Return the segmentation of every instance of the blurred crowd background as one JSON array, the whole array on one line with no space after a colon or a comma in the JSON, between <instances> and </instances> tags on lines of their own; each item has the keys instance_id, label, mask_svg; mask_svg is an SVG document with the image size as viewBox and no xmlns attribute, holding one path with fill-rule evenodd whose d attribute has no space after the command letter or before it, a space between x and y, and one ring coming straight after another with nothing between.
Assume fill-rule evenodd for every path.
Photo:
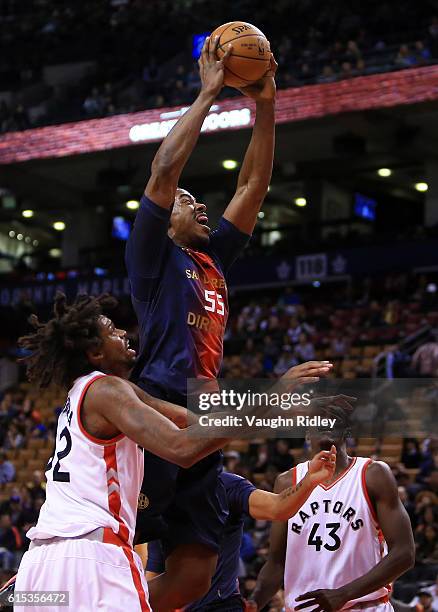
<instances>
[{"instance_id":1,"label":"blurred crowd background","mask_svg":"<svg viewBox=\"0 0 438 612\"><path fill-rule=\"evenodd\" d=\"M203 0L92 0L85 4L62 0L3 0L0 4L0 81L14 94L0 100L0 132L22 130L37 126L87 118L109 116L125 112L189 103L199 86L197 66L189 60L193 34L208 33L211 25L244 18L258 25L270 39L282 69L277 79L281 88L328 82L430 64L438 60L438 10L433 0L424 0L420 3L370 0L366 3L341 1L323 6L315 0L294 0L292 18L284 18L290 8L290 0L280 0L268 8L262 0L236 0L231 8L225 3L207 3ZM84 63L81 68L59 83L45 66L66 64L72 61ZM229 96L234 93L228 89L223 94Z\"/></svg>"}]
</instances>

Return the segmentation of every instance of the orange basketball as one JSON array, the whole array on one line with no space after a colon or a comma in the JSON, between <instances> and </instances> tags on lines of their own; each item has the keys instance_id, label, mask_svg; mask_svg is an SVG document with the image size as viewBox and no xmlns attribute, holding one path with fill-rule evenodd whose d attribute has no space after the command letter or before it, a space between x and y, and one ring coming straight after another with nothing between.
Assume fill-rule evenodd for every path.
<instances>
[{"instance_id":1,"label":"orange basketball","mask_svg":"<svg viewBox=\"0 0 438 612\"><path fill-rule=\"evenodd\" d=\"M229 43L233 45L232 54L226 59L224 84L236 88L249 85L263 77L270 65L270 43L262 32L257 28L249 23L238 21L222 24L211 35L212 44L215 37L219 35L219 43L217 51L218 58L221 59L225 52Z\"/></svg>"}]
</instances>

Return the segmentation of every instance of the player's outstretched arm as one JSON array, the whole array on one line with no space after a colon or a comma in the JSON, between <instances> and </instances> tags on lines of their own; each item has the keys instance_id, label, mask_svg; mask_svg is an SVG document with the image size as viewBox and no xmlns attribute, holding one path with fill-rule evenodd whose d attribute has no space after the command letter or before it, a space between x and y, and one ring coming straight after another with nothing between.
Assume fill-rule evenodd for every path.
<instances>
[{"instance_id":1,"label":"player's outstretched arm","mask_svg":"<svg viewBox=\"0 0 438 612\"><path fill-rule=\"evenodd\" d=\"M302 480L294 486L290 486L279 493L273 493L257 489L250 494L249 501L249 512L252 517L257 520L262 520L285 521L298 512L298 511L308 498L312 492L320 483L324 482L332 477L334 473L336 462L336 449L333 445L330 451L322 451L315 455L310 463L308 472Z\"/></svg>"},{"instance_id":2,"label":"player's outstretched arm","mask_svg":"<svg viewBox=\"0 0 438 612\"><path fill-rule=\"evenodd\" d=\"M151 169L151 175L144 194L156 204L164 208L170 209L173 204L180 176L197 142L203 122L208 113L211 106L223 86L224 74L224 63L232 49L231 44L221 60L217 60L216 53L219 37L214 40L206 39L199 61L200 74L202 86L198 97L186 113L181 117L162 143L153 161Z\"/></svg>"},{"instance_id":3,"label":"player's outstretched arm","mask_svg":"<svg viewBox=\"0 0 438 612\"><path fill-rule=\"evenodd\" d=\"M271 178L274 154L275 136L275 103L276 87L274 78L277 65L272 56L270 70L266 76L256 84L241 89L242 93L256 100L256 118L250 142L239 175L236 191L223 216L242 232L246 234L251 234L254 228L260 208L266 195Z\"/></svg>"},{"instance_id":4,"label":"player's outstretched arm","mask_svg":"<svg viewBox=\"0 0 438 612\"><path fill-rule=\"evenodd\" d=\"M162 458L185 468L189 467L209 454L220 449L229 439L213 439L196 437L202 426L194 425L182 430L151 407L140 400L128 382L119 378L111 376L107 376L95 381L88 390L83 405L83 420L86 428L91 426L93 430L88 432L99 438L108 439L122 433L142 447Z\"/></svg>"},{"instance_id":5,"label":"player's outstretched arm","mask_svg":"<svg viewBox=\"0 0 438 612\"><path fill-rule=\"evenodd\" d=\"M248 601L250 610L260 610L267 604L283 585L287 538L287 522L284 521L280 522L273 522L270 531L270 546L267 560L259 573L255 589ZM292 469L277 477L274 488L274 493L279 494L288 489L292 480Z\"/></svg>"},{"instance_id":6,"label":"player's outstretched arm","mask_svg":"<svg viewBox=\"0 0 438 612\"><path fill-rule=\"evenodd\" d=\"M373 462L368 468L366 474L366 484L377 520L388 546L388 554L373 568L363 576L349 583L338 589L321 589L306 593L298 597L296 610L319 607L321 611L330 612L341 609L346 602L362 597L391 583L414 565L415 559L415 548L410 520L399 498L396 482L388 466L382 462Z\"/></svg>"}]
</instances>

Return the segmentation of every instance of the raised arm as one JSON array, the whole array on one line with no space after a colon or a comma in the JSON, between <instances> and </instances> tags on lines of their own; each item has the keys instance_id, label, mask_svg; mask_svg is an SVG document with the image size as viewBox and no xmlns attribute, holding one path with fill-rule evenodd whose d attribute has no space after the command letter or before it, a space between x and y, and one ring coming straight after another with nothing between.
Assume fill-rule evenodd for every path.
<instances>
[{"instance_id":1,"label":"raised arm","mask_svg":"<svg viewBox=\"0 0 438 612\"><path fill-rule=\"evenodd\" d=\"M241 89L242 93L256 100L256 118L251 139L239 175L236 191L223 216L242 232L246 234L251 234L254 228L260 208L267 192L271 177L273 163L275 139L275 101L276 89L274 77L276 68L276 63L272 56L271 63L271 68L268 74L258 83Z\"/></svg>"},{"instance_id":2,"label":"raised arm","mask_svg":"<svg viewBox=\"0 0 438 612\"><path fill-rule=\"evenodd\" d=\"M201 90L196 100L186 113L182 116L162 143L152 163L151 174L127 245L125 259L131 285L131 290L135 298L143 302L150 302L156 289L155 280L159 278L168 243L168 232L171 210L173 204L180 175L198 139L202 124L216 96L223 85L223 62L229 51L224 56L221 61L217 61L212 44L206 40L199 62L202 85Z\"/></svg>"},{"instance_id":3,"label":"raised arm","mask_svg":"<svg viewBox=\"0 0 438 612\"><path fill-rule=\"evenodd\" d=\"M337 589L321 589L306 593L297 598L297 602L305 602L297 605L296 609L319 607L321 611L330 612L341 609L348 601L357 599L375 591L391 583L414 565L415 559L415 548L410 520L399 498L396 482L388 466L381 462L374 462L368 468L366 474L366 484L371 500L375 517L382 531L388 547L388 554L375 566L363 576Z\"/></svg>"},{"instance_id":4,"label":"raised arm","mask_svg":"<svg viewBox=\"0 0 438 612\"><path fill-rule=\"evenodd\" d=\"M314 489L321 483L331 478L334 472L336 461L336 449L333 445L331 451L322 451L315 455L310 463L308 472L302 480L295 485L291 485L279 493L273 493L257 489L250 494L249 501L249 513L255 520L287 521L291 516L295 515L308 498Z\"/></svg>"},{"instance_id":5,"label":"raised arm","mask_svg":"<svg viewBox=\"0 0 438 612\"><path fill-rule=\"evenodd\" d=\"M134 390L127 381L114 377L109 376L96 380L90 387L86 395L83 406L83 416L86 425L91 426L93 430L88 432L99 438L110 438L122 433L142 447L162 458L185 468L189 467L212 452L221 448L229 439L220 439L200 438L195 435L200 432L202 426L192 425L185 429L181 430L175 424L138 398Z\"/></svg>"},{"instance_id":6,"label":"raised arm","mask_svg":"<svg viewBox=\"0 0 438 612\"><path fill-rule=\"evenodd\" d=\"M283 585L287 538L287 522L279 522L277 521L272 523L269 540L270 546L267 560L258 575L256 587L248 602L250 610L260 610L267 604ZM274 488L274 493L279 494L291 487L293 470L290 470L277 477Z\"/></svg>"},{"instance_id":7,"label":"raised arm","mask_svg":"<svg viewBox=\"0 0 438 612\"><path fill-rule=\"evenodd\" d=\"M203 122L207 115L212 104L223 86L224 72L224 62L230 53L232 47L228 48L222 59L218 61L216 55L216 48L220 39L216 37L215 41L206 40L199 61L200 74L202 86L198 97L186 113L181 117L162 143L152 163L150 178L144 194L157 205L167 209L172 208L180 176L197 142Z\"/></svg>"}]
</instances>

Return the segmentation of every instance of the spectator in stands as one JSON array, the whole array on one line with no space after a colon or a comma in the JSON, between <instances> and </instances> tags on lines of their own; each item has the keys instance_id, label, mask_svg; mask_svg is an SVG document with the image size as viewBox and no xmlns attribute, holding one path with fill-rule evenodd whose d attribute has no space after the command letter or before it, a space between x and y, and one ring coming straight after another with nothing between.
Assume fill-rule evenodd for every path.
<instances>
[{"instance_id":1,"label":"spectator in stands","mask_svg":"<svg viewBox=\"0 0 438 612\"><path fill-rule=\"evenodd\" d=\"M253 473L264 473L268 465L269 459L269 450L268 443L258 444L257 448L256 455L255 459L253 463Z\"/></svg>"},{"instance_id":2,"label":"spectator in stands","mask_svg":"<svg viewBox=\"0 0 438 612\"><path fill-rule=\"evenodd\" d=\"M39 497L45 499L45 480L43 472L40 470L34 470L32 478L32 483L29 489L29 492L32 499L35 499Z\"/></svg>"},{"instance_id":3,"label":"spectator in stands","mask_svg":"<svg viewBox=\"0 0 438 612\"><path fill-rule=\"evenodd\" d=\"M425 377L438 377L438 342L434 341L430 341L418 348L414 354L412 360L412 367L418 376Z\"/></svg>"},{"instance_id":4,"label":"spectator in stands","mask_svg":"<svg viewBox=\"0 0 438 612\"><path fill-rule=\"evenodd\" d=\"M299 337L299 341L297 346L295 348L295 354L299 362L303 362L310 361L315 359L315 351L314 346L309 340L306 334L302 333Z\"/></svg>"},{"instance_id":5,"label":"spectator in stands","mask_svg":"<svg viewBox=\"0 0 438 612\"><path fill-rule=\"evenodd\" d=\"M401 460L404 466L408 469L417 469L419 468L422 457L419 447L418 441L414 438L405 438L403 441L403 446Z\"/></svg>"},{"instance_id":6,"label":"spectator in stands","mask_svg":"<svg viewBox=\"0 0 438 612\"><path fill-rule=\"evenodd\" d=\"M416 555L417 561L425 564L438 563L438 532L436 527L430 525L426 525L424 530L418 533L416 537Z\"/></svg>"},{"instance_id":7,"label":"spectator in stands","mask_svg":"<svg viewBox=\"0 0 438 612\"><path fill-rule=\"evenodd\" d=\"M0 516L0 559L2 563L2 568L7 570L10 569L17 569L19 560L14 553L23 548L23 542L19 530L12 525L11 514L5 513ZM1 549L5 549L2 552Z\"/></svg>"},{"instance_id":8,"label":"spectator in stands","mask_svg":"<svg viewBox=\"0 0 438 612\"><path fill-rule=\"evenodd\" d=\"M240 461L240 452L233 450L224 452L224 469L228 472L235 473L238 465Z\"/></svg>"},{"instance_id":9,"label":"spectator in stands","mask_svg":"<svg viewBox=\"0 0 438 612\"><path fill-rule=\"evenodd\" d=\"M341 71L339 75L339 79L344 79L353 78L353 76L355 76L353 72L353 67L351 63L351 62L346 61L341 63Z\"/></svg>"},{"instance_id":10,"label":"spectator in stands","mask_svg":"<svg viewBox=\"0 0 438 612\"><path fill-rule=\"evenodd\" d=\"M263 367L266 372L273 372L274 364L277 360L280 350L278 344L274 340L271 335L266 335L263 340Z\"/></svg>"},{"instance_id":11,"label":"spectator in stands","mask_svg":"<svg viewBox=\"0 0 438 612\"><path fill-rule=\"evenodd\" d=\"M259 488L268 491L273 491L274 489L275 480L278 475L279 471L276 466L271 463L269 463L264 473L264 477L259 484Z\"/></svg>"},{"instance_id":12,"label":"spectator in stands","mask_svg":"<svg viewBox=\"0 0 438 612\"><path fill-rule=\"evenodd\" d=\"M275 441L274 450L272 456L272 463L275 467L280 473L289 470L295 463L293 455L291 453L288 440L279 439Z\"/></svg>"},{"instance_id":13,"label":"spectator in stands","mask_svg":"<svg viewBox=\"0 0 438 612\"><path fill-rule=\"evenodd\" d=\"M314 330L305 322L301 323L296 316L292 316L289 323L289 327L287 331L287 334L292 344L298 344L301 334L306 333L310 333Z\"/></svg>"},{"instance_id":14,"label":"spectator in stands","mask_svg":"<svg viewBox=\"0 0 438 612\"><path fill-rule=\"evenodd\" d=\"M327 64L323 68L322 74L317 78L317 82L320 83L331 83L335 81L336 81L337 77L331 65Z\"/></svg>"},{"instance_id":15,"label":"spectator in stands","mask_svg":"<svg viewBox=\"0 0 438 612\"><path fill-rule=\"evenodd\" d=\"M430 475L426 478L425 479L426 486L426 490L430 491L438 495L438 469L434 468L430 473Z\"/></svg>"},{"instance_id":16,"label":"spectator in stands","mask_svg":"<svg viewBox=\"0 0 438 612\"><path fill-rule=\"evenodd\" d=\"M104 103L103 99L100 95L97 87L94 87L91 92L86 98L83 104L83 109L88 117L97 117L103 114L104 107Z\"/></svg>"},{"instance_id":17,"label":"spectator in stands","mask_svg":"<svg viewBox=\"0 0 438 612\"><path fill-rule=\"evenodd\" d=\"M15 477L15 469L12 463L7 460L7 456L4 452L0 451L0 485L13 481Z\"/></svg>"},{"instance_id":18,"label":"spectator in stands","mask_svg":"<svg viewBox=\"0 0 438 612\"><path fill-rule=\"evenodd\" d=\"M354 76L362 76L366 74L367 74L366 61L362 58L358 58L356 62L355 67L353 71Z\"/></svg>"},{"instance_id":19,"label":"spectator in stands","mask_svg":"<svg viewBox=\"0 0 438 612\"><path fill-rule=\"evenodd\" d=\"M438 452L434 451L432 455L426 456L420 464L420 470L417 476L417 482L424 483L434 470L437 471L438 469Z\"/></svg>"},{"instance_id":20,"label":"spectator in stands","mask_svg":"<svg viewBox=\"0 0 438 612\"><path fill-rule=\"evenodd\" d=\"M420 65L428 63L431 58L431 53L429 49L425 45L423 41L416 41L415 45L415 49L416 63Z\"/></svg>"},{"instance_id":21,"label":"spectator in stands","mask_svg":"<svg viewBox=\"0 0 438 612\"><path fill-rule=\"evenodd\" d=\"M336 334L330 344L331 353L333 357L343 357L348 355L350 349L351 343L350 339L346 336L340 337Z\"/></svg>"},{"instance_id":22,"label":"spectator in stands","mask_svg":"<svg viewBox=\"0 0 438 612\"><path fill-rule=\"evenodd\" d=\"M47 439L47 428L43 422L42 424L40 412L34 410L32 413L32 419L33 423L31 429L30 437L32 438Z\"/></svg>"},{"instance_id":23,"label":"spectator in stands","mask_svg":"<svg viewBox=\"0 0 438 612\"><path fill-rule=\"evenodd\" d=\"M346 53L345 51L345 56L348 61L355 62L362 57L362 54L356 41L352 40L350 40L347 44Z\"/></svg>"},{"instance_id":24,"label":"spectator in stands","mask_svg":"<svg viewBox=\"0 0 438 612\"><path fill-rule=\"evenodd\" d=\"M7 433L6 438L4 442L4 448L8 450L13 449L21 448L23 446L25 439L19 427L15 423L11 423Z\"/></svg>"},{"instance_id":25,"label":"spectator in stands","mask_svg":"<svg viewBox=\"0 0 438 612\"><path fill-rule=\"evenodd\" d=\"M411 52L407 44L401 45L397 55L395 59L395 65L400 68L407 68L413 66L416 62L416 58Z\"/></svg>"},{"instance_id":26,"label":"spectator in stands","mask_svg":"<svg viewBox=\"0 0 438 612\"><path fill-rule=\"evenodd\" d=\"M421 592L417 594L415 598L411 601L410 606L419 604L422 605L427 605L428 601L424 599L426 595L429 595L431 599L430 604L432 606L427 609L434 612L438 612L438 574L435 581L435 583L431 586L422 588ZM421 599L420 596L424 596Z\"/></svg>"},{"instance_id":27,"label":"spectator in stands","mask_svg":"<svg viewBox=\"0 0 438 612\"><path fill-rule=\"evenodd\" d=\"M417 527L422 524L422 519L426 508L431 505L435 506L438 502L438 497L430 491L423 490L418 493L415 498L415 504L413 516L413 527Z\"/></svg>"},{"instance_id":28,"label":"spectator in stands","mask_svg":"<svg viewBox=\"0 0 438 612\"><path fill-rule=\"evenodd\" d=\"M428 588L422 588L422 590L418 592L414 599L410 603L411 609L415 611L422 612L435 612L438 608L434 607L434 599L431 593Z\"/></svg>"},{"instance_id":29,"label":"spectator in stands","mask_svg":"<svg viewBox=\"0 0 438 612\"><path fill-rule=\"evenodd\" d=\"M274 368L274 374L277 376L282 376L287 370L296 365L298 365L298 361L296 357L293 352L291 345L285 345L281 354Z\"/></svg>"}]
</instances>

